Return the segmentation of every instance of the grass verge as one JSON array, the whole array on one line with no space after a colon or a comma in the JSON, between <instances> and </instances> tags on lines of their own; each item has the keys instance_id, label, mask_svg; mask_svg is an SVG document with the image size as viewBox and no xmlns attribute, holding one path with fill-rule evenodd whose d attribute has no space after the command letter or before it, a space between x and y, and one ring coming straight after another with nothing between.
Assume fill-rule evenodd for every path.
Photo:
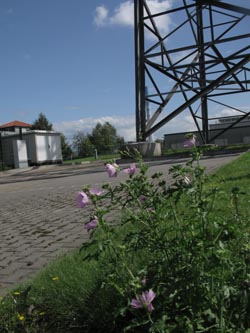
<instances>
[{"instance_id":1,"label":"grass verge","mask_svg":"<svg viewBox=\"0 0 250 333\"><path fill-rule=\"evenodd\" d=\"M104 161L116 159L120 158L120 155L118 154L111 154L107 155L99 155L97 160L95 157L90 157L80 158L69 160L67 160L63 161L63 164L81 163L84 162L91 162L99 160Z\"/></svg>"}]
</instances>

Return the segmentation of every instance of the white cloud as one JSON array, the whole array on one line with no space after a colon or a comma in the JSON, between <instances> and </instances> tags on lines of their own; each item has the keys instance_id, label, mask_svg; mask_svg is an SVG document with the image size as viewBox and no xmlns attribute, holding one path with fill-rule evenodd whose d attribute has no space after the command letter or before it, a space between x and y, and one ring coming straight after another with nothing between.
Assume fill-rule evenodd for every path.
<instances>
[{"instance_id":1,"label":"white cloud","mask_svg":"<svg viewBox=\"0 0 250 333\"><path fill-rule=\"evenodd\" d=\"M108 11L104 5L100 5L102 6L98 6L95 11L94 22L98 27L103 26L106 24L107 24L108 18Z\"/></svg>"},{"instance_id":2,"label":"white cloud","mask_svg":"<svg viewBox=\"0 0 250 333\"><path fill-rule=\"evenodd\" d=\"M135 122L135 117L133 114L128 116L106 116L98 118L94 118L88 117L73 121L65 121L52 124L55 130L61 132L71 141L74 134L78 131L82 131L85 133L91 133L93 128L95 127L98 122L102 123L108 122L113 125L116 129L118 135L124 137L126 141L135 141L136 137ZM164 134L176 133L185 132L191 132L197 130L192 116L188 112L184 112L178 116L173 119L168 123L153 134L153 139L160 139L164 137ZM240 114L232 108L226 108L217 113L214 114L214 117L218 116L220 117ZM249 107L241 107L241 109L246 111L249 110ZM199 119L198 121L201 127L201 122Z\"/></svg>"},{"instance_id":3,"label":"white cloud","mask_svg":"<svg viewBox=\"0 0 250 333\"><path fill-rule=\"evenodd\" d=\"M155 14L158 13L163 12L170 9L172 5L172 1L170 0L161 1L157 0L148 0L147 3L150 10L151 14ZM157 27L162 34L166 34L168 33L170 29L171 19L170 15L162 15L154 19L157 25ZM151 23L147 22L149 25L150 26L152 27Z\"/></svg>"},{"instance_id":4,"label":"white cloud","mask_svg":"<svg viewBox=\"0 0 250 333\"><path fill-rule=\"evenodd\" d=\"M124 1L126 2L122 2L119 6L115 8L114 13L113 15L109 17L109 20L110 24L114 24L128 26L133 26L134 24L134 5L133 1Z\"/></svg>"},{"instance_id":5,"label":"white cloud","mask_svg":"<svg viewBox=\"0 0 250 333\"><path fill-rule=\"evenodd\" d=\"M134 1L130 0L121 2L117 7L115 7L112 13L107 9L104 5L96 7L94 19L94 22L98 27L103 26L114 25L118 25L132 27L134 26ZM150 10L151 14L153 14L165 11L171 8L172 0L148 0L147 4ZM171 24L171 19L169 15L162 15L154 19L160 32L164 34L168 32ZM147 24L151 27L151 23L147 19Z\"/></svg>"},{"instance_id":6,"label":"white cloud","mask_svg":"<svg viewBox=\"0 0 250 333\"><path fill-rule=\"evenodd\" d=\"M192 114L180 114L180 115L172 119L164 128L163 135L165 134L176 133L184 132L188 132L192 131L197 130L192 116L190 115ZM200 124L201 125L200 121L198 121Z\"/></svg>"},{"instance_id":7,"label":"white cloud","mask_svg":"<svg viewBox=\"0 0 250 333\"><path fill-rule=\"evenodd\" d=\"M53 128L57 131L62 132L68 139L71 143L74 134L78 132L78 131L82 131L87 134L92 132L92 130L98 122L102 123L108 122L114 126L117 131L117 135L124 137L126 141L135 141L136 137L135 122L135 118L133 114L128 116L108 116L97 118L93 118L89 117L73 121L65 121L61 122L53 123ZM194 131L196 128L194 124L192 116L188 114L184 115L180 115L171 121L153 134L153 139L162 139L165 134Z\"/></svg>"},{"instance_id":8,"label":"white cloud","mask_svg":"<svg viewBox=\"0 0 250 333\"><path fill-rule=\"evenodd\" d=\"M250 112L250 106L237 106L236 109L233 107L226 107L221 110L217 111L214 113L214 117L219 117L236 116L243 116L244 114L244 112ZM241 110L243 112L241 112L237 110Z\"/></svg>"},{"instance_id":9,"label":"white cloud","mask_svg":"<svg viewBox=\"0 0 250 333\"><path fill-rule=\"evenodd\" d=\"M232 108L226 108L224 109L219 113L217 115L218 117L233 116L238 115L242 115L242 113L238 113L240 112Z\"/></svg>"},{"instance_id":10,"label":"white cloud","mask_svg":"<svg viewBox=\"0 0 250 333\"><path fill-rule=\"evenodd\" d=\"M133 116L122 117L116 116L115 117L109 116L104 116L106 117L94 118L89 117L73 121L68 121L58 122L53 124L53 128L57 131L61 132L70 140L72 140L74 134L79 131L83 131L85 133L91 133L93 128L95 127L98 122L102 123L108 122L115 127L117 131L117 135L124 137L126 141L135 141L135 117Z\"/></svg>"}]
</instances>

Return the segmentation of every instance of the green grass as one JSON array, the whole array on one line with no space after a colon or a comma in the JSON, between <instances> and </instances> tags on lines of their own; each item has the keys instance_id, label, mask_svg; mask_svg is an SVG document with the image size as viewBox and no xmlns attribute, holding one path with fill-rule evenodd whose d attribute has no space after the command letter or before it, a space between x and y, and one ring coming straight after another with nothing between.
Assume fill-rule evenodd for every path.
<instances>
[{"instance_id":1,"label":"green grass","mask_svg":"<svg viewBox=\"0 0 250 333\"><path fill-rule=\"evenodd\" d=\"M222 167L210 178L211 186L217 186L223 192L221 196L221 200L218 202L216 202L216 206L219 211L224 215L228 215L234 209L233 198L233 191L237 194L236 196L239 201L238 205L239 213L246 217L250 217L249 211L249 207L250 201L249 197L250 189L250 153L246 152L240 156L240 157L229 164ZM227 200L230 195L231 200Z\"/></svg>"},{"instance_id":2,"label":"green grass","mask_svg":"<svg viewBox=\"0 0 250 333\"><path fill-rule=\"evenodd\" d=\"M119 302L119 295L114 288L107 288L101 289L102 283L111 263L107 263L105 257L89 262L83 261L84 251L81 255L77 252L64 256L53 262L33 279L11 291L3 301L0 307L0 332L7 333L21 333L25 332L34 333L91 332L93 324L93 332L107 332L102 326L112 325L112 309L116 307ZM218 214L226 219L237 213L249 221L250 175L250 153L245 153L231 163L222 167L210 177L206 185L208 188L218 187L220 192L212 213L216 218ZM238 212L234 211L233 199L239 199ZM18 320L18 314L25 314L25 321ZM26 297L25 291L31 284L31 288ZM146 261L147 257L142 256L139 260ZM19 295L13 295L17 291L24 291ZM123 332L118 330L113 332ZM235 194L233 196L232 188Z\"/></svg>"},{"instance_id":3,"label":"green grass","mask_svg":"<svg viewBox=\"0 0 250 333\"><path fill-rule=\"evenodd\" d=\"M80 162L91 162L96 161L95 157L91 157L80 158L69 160L67 160L63 161L63 164L82 163ZM110 154L106 155L99 155L97 159L97 161L100 160L102 161L116 159L120 158L120 155L118 154Z\"/></svg>"},{"instance_id":4,"label":"green grass","mask_svg":"<svg viewBox=\"0 0 250 333\"><path fill-rule=\"evenodd\" d=\"M0 332L24 332L23 327L24 324L28 326L31 320L35 321L34 330L30 328L29 332L37 332L36 323L39 323L39 332L56 332L60 333L60 325L68 325L68 327L74 327L74 322L72 322L72 318L79 323L81 319L82 314L88 313L88 299L93 292L93 286L95 289L99 277L97 264L93 263L84 262L78 251L73 252L75 253L59 258L53 262L33 279L13 289L3 301L0 307ZM27 307L33 308L29 316L29 320L25 314L25 322L18 320L17 313L22 314L27 312ZM23 295L31 283L32 287L28 294L28 299ZM1 325L1 321L5 323L5 329ZM14 295L22 291L21 295ZM18 305L15 305L14 298Z\"/></svg>"}]
</instances>

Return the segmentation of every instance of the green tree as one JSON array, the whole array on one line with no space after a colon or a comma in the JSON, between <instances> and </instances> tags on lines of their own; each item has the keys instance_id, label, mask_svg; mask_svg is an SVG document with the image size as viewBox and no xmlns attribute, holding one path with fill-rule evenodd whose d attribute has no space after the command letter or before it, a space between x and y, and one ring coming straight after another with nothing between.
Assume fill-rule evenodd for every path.
<instances>
[{"instance_id":1,"label":"green tree","mask_svg":"<svg viewBox=\"0 0 250 333\"><path fill-rule=\"evenodd\" d=\"M63 159L65 160L70 158L72 153L72 150L64 134L61 133L60 138L61 136L61 146Z\"/></svg>"},{"instance_id":2,"label":"green tree","mask_svg":"<svg viewBox=\"0 0 250 333\"><path fill-rule=\"evenodd\" d=\"M34 130L41 130L52 131L53 129L53 127L52 122L51 124L43 113L40 113L38 117L33 123L31 129Z\"/></svg>"},{"instance_id":3,"label":"green tree","mask_svg":"<svg viewBox=\"0 0 250 333\"><path fill-rule=\"evenodd\" d=\"M74 148L77 152L79 157L86 157L93 156L94 154L94 147L92 143L91 144L90 135L88 134L84 134L84 132L83 131L79 131L74 135L73 140L73 146Z\"/></svg>"},{"instance_id":4,"label":"green tree","mask_svg":"<svg viewBox=\"0 0 250 333\"><path fill-rule=\"evenodd\" d=\"M115 152L124 142L124 138L121 137L117 135L115 127L108 122L103 123L105 124L97 123L96 127L92 130L92 135L91 133L90 139L93 145L98 151L98 153L108 153Z\"/></svg>"}]
</instances>

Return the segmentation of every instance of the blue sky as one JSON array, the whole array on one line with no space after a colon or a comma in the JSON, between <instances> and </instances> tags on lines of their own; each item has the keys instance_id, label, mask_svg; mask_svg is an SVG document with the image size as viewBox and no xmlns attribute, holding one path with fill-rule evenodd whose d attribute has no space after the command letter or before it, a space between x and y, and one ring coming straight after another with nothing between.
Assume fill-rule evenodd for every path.
<instances>
[{"instance_id":1,"label":"blue sky","mask_svg":"<svg viewBox=\"0 0 250 333\"><path fill-rule=\"evenodd\" d=\"M96 8L102 4L100 1L64 0L2 0L0 4L0 38L2 49L0 56L0 69L2 80L0 80L0 124L17 119L30 123L36 119L39 113L43 112L53 124L72 122L72 131L80 119L89 118L86 122L89 127L94 127L94 119L123 117L132 119L130 126L134 120L134 73L133 28L129 25L125 27L118 23L104 27L97 16ZM116 7L117 1L105 1L111 11ZM65 132L70 135L68 127Z\"/></svg>"},{"instance_id":2,"label":"blue sky","mask_svg":"<svg viewBox=\"0 0 250 333\"><path fill-rule=\"evenodd\" d=\"M135 140L134 47L133 16L133 1L103 0L0 0L0 41L1 45L0 60L0 124L15 120L32 123L42 111L53 124L55 129L61 131L70 139L76 131L81 130L89 133L98 121L109 121L117 128L118 134L124 136L126 140ZM152 6L156 6L160 9L168 8L170 1L150 0ZM173 127L166 130L172 132L179 128L181 123L173 123ZM155 137L161 137L167 131L163 128ZM164 21L166 29L171 22ZM183 124L183 130L188 129Z\"/></svg>"}]
</instances>

